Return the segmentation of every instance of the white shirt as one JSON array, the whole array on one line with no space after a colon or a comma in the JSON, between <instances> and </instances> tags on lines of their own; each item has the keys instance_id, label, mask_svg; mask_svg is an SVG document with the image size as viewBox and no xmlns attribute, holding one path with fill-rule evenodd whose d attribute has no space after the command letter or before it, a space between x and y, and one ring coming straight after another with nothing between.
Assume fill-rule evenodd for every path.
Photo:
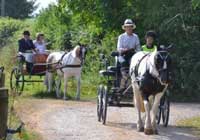
<instances>
[{"instance_id":1,"label":"white shirt","mask_svg":"<svg viewBox=\"0 0 200 140\"><path fill-rule=\"evenodd\" d=\"M120 51L121 51L121 49L125 48L129 49L134 48L136 52L140 51L141 50L140 46L140 42L138 37L137 35L133 33L132 35L128 35L125 31L125 33L121 34L118 38L117 50Z\"/></svg>"},{"instance_id":2,"label":"white shirt","mask_svg":"<svg viewBox=\"0 0 200 140\"><path fill-rule=\"evenodd\" d=\"M135 52L141 51L140 43L139 38L136 34L133 33L132 35L128 35L126 32L122 34L118 37L117 49L120 53L122 51L120 50L126 49L124 48L129 49L134 48L135 50ZM120 63L125 61L123 57L121 56L119 56L119 61Z\"/></svg>"},{"instance_id":3,"label":"white shirt","mask_svg":"<svg viewBox=\"0 0 200 140\"><path fill-rule=\"evenodd\" d=\"M41 43L40 43L36 41L34 41L34 44L39 53L46 53L46 46L45 42Z\"/></svg>"}]
</instances>

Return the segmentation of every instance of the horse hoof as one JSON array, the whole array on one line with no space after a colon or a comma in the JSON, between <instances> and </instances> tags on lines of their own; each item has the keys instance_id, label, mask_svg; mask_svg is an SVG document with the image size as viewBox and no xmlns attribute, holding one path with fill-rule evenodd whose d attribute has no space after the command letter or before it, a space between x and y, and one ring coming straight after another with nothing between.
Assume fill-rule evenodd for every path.
<instances>
[{"instance_id":1,"label":"horse hoof","mask_svg":"<svg viewBox=\"0 0 200 140\"><path fill-rule=\"evenodd\" d=\"M154 132L152 129L144 129L144 133L147 135L151 135L155 133Z\"/></svg>"},{"instance_id":2,"label":"horse hoof","mask_svg":"<svg viewBox=\"0 0 200 140\"><path fill-rule=\"evenodd\" d=\"M142 128L137 128L137 131L140 132L144 132L144 127L140 127Z\"/></svg>"}]
</instances>

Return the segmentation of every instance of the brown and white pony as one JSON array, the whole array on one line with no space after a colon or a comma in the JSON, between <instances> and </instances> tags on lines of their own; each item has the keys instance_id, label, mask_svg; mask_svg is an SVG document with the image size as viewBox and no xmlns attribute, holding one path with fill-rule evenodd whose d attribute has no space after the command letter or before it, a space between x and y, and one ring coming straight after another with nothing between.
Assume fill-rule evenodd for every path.
<instances>
[{"instance_id":1,"label":"brown and white pony","mask_svg":"<svg viewBox=\"0 0 200 140\"><path fill-rule=\"evenodd\" d=\"M132 81L132 85L133 89L135 106L138 112L137 129L139 132L144 131L146 135L147 134L157 134L156 120L156 116L161 97L162 97L164 93L167 88L169 81L169 76L171 59L167 49L159 51L155 50L155 51L151 53L145 52L139 52L134 55L131 60L130 71L130 73ZM153 102L152 109L149 100L151 95L155 97ZM141 112L145 112L145 119L143 123L141 116ZM150 115L150 111L152 111L152 116Z\"/></svg>"},{"instance_id":2,"label":"brown and white pony","mask_svg":"<svg viewBox=\"0 0 200 140\"><path fill-rule=\"evenodd\" d=\"M63 99L66 100L67 98L67 86L68 78L72 77L73 75L77 80L77 88L76 99L78 100L80 99L80 95L81 77L82 65L84 64L86 53L87 52L86 47L82 45L78 45L71 51L67 53L63 52L54 52L49 55L46 62L51 68L47 71L48 87L48 91L49 93L52 89L53 77L53 72L55 72L56 73L58 77L55 81L56 88L56 92L57 98L60 98L60 90L61 80L63 77L64 81L64 94Z\"/></svg>"}]
</instances>

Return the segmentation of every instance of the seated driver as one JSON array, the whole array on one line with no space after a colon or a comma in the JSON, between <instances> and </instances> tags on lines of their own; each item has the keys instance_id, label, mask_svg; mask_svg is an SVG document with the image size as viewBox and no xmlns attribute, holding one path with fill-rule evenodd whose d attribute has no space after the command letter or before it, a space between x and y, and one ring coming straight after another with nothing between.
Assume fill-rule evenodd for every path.
<instances>
[{"instance_id":1,"label":"seated driver","mask_svg":"<svg viewBox=\"0 0 200 140\"><path fill-rule=\"evenodd\" d=\"M31 66L33 62L33 53L31 52L35 52L35 53L37 52L32 40L31 40L30 36L30 32L28 31L24 31L23 34L23 38L18 41L19 48L18 49L18 54L23 57L18 58L21 60L19 60L21 65L24 59L24 57L27 63L27 70L30 71ZM23 66L22 65L21 66L20 65L21 71Z\"/></svg>"},{"instance_id":2,"label":"seated driver","mask_svg":"<svg viewBox=\"0 0 200 140\"><path fill-rule=\"evenodd\" d=\"M136 27L135 23L130 19L126 19L124 22L124 26L123 24L122 29L126 31L118 37L117 50L119 53L118 62L120 63L121 67L120 72L121 70L122 78L121 80L119 92L121 92L125 90L126 86L126 82L128 79L128 73L127 68L129 67L131 58L135 52L141 51L140 42L137 34L134 33L134 30Z\"/></svg>"}]
</instances>

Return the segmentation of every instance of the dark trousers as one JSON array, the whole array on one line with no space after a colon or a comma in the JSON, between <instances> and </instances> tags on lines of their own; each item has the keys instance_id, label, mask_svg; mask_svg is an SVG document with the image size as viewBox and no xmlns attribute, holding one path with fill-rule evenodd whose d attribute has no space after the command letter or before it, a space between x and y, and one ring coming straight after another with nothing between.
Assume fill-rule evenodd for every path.
<instances>
[{"instance_id":1,"label":"dark trousers","mask_svg":"<svg viewBox=\"0 0 200 140\"><path fill-rule=\"evenodd\" d=\"M121 79L120 87L121 89L125 89L126 87L129 75L129 68L131 59L134 53L135 52L131 52L127 53L127 54L123 56L125 60L123 63L120 63L121 67L120 71L121 71L122 78Z\"/></svg>"}]
</instances>

